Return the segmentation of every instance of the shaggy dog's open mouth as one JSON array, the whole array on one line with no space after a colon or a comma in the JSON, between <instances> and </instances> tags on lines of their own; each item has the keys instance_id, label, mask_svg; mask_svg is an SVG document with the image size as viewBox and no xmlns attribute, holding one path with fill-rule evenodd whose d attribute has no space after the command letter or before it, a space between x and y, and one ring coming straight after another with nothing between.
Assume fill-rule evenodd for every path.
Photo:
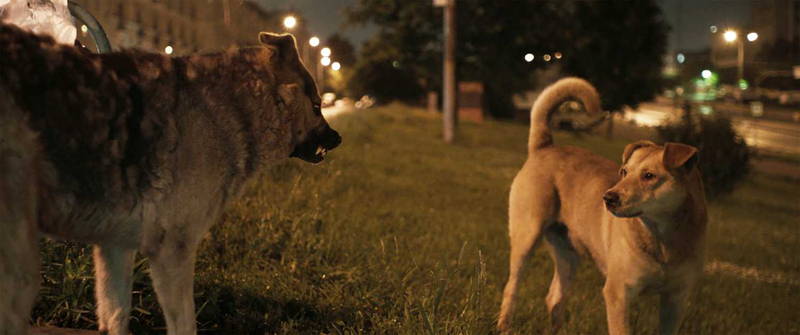
<instances>
[{"instance_id":1,"label":"shaggy dog's open mouth","mask_svg":"<svg viewBox=\"0 0 800 335\"><path fill-rule=\"evenodd\" d=\"M329 151L337 147L342 141L341 136L334 130L326 126L323 131L312 133L307 140L296 146L290 157L296 157L311 163L318 163L322 161L327 153Z\"/></svg>"}]
</instances>

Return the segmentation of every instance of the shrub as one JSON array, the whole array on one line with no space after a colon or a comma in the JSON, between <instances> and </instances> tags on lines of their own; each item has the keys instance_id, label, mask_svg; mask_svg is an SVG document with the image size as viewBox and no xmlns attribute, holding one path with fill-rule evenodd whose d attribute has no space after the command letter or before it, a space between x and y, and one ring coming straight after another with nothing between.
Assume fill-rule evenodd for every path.
<instances>
[{"instance_id":1,"label":"shrub","mask_svg":"<svg viewBox=\"0 0 800 335\"><path fill-rule=\"evenodd\" d=\"M689 113L685 113L681 121L657 128L661 141L678 142L692 145L700 149L699 165L703 178L707 196L711 198L726 194L732 191L737 182L743 180L749 170L750 151L743 138L736 133L729 118L722 116L705 117Z\"/></svg>"}]
</instances>

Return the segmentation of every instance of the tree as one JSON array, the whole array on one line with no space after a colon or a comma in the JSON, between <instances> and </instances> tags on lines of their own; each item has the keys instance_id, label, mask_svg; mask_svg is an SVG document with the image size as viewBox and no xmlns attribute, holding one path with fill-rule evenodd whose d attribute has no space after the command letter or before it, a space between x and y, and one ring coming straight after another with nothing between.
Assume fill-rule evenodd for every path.
<instances>
[{"instance_id":1,"label":"tree","mask_svg":"<svg viewBox=\"0 0 800 335\"><path fill-rule=\"evenodd\" d=\"M559 51L565 55L562 62L565 74L580 75L596 84L603 95L607 108L617 109L624 105L635 106L638 102L650 98L661 89L660 72L666 37L667 27L654 0L578 1L574 2L540 1L504 1L458 0L458 37L457 56L459 80L476 80L484 83L486 104L490 113L496 116L505 117L512 115L511 95L530 89L533 70L554 64L541 61L543 54ZM441 12L428 1L381 0L360 0L346 11L350 24L373 23L379 27L378 35L370 41L373 49L392 50L392 58L404 65L404 71L418 78L421 91L439 88L441 80ZM533 52L537 58L533 63L523 62L523 54ZM361 52L361 61L370 62L373 55Z\"/></svg>"},{"instance_id":2,"label":"tree","mask_svg":"<svg viewBox=\"0 0 800 335\"><path fill-rule=\"evenodd\" d=\"M625 106L636 107L639 102L649 100L663 88L663 57L667 41L668 26L664 20L660 8L652 1L641 0L631 1L578 1L573 3L570 12L572 28L568 30L567 38L571 43L564 57L564 72L586 78L596 86L601 94L605 109L618 110Z\"/></svg>"},{"instance_id":3,"label":"tree","mask_svg":"<svg viewBox=\"0 0 800 335\"><path fill-rule=\"evenodd\" d=\"M355 48L350 41L338 33L334 33L327 38L325 45L331 49L334 60L340 62L345 67L350 67L356 64L356 53Z\"/></svg>"}]
</instances>

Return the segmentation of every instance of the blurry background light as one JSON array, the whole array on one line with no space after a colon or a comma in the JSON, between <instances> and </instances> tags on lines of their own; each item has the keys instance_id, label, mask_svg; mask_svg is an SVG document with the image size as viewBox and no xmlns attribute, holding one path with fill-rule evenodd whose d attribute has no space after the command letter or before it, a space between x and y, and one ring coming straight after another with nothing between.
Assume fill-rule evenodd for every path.
<instances>
[{"instance_id":1,"label":"blurry background light","mask_svg":"<svg viewBox=\"0 0 800 335\"><path fill-rule=\"evenodd\" d=\"M325 47L321 49L321 55L324 57L330 57L331 55L331 49L327 47Z\"/></svg>"}]
</instances>

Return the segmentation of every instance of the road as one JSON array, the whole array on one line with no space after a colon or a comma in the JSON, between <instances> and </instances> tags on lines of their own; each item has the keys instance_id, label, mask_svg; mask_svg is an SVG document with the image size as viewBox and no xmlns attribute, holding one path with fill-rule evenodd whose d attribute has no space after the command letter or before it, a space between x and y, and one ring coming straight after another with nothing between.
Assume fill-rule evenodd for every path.
<instances>
[{"instance_id":1,"label":"road","mask_svg":"<svg viewBox=\"0 0 800 335\"><path fill-rule=\"evenodd\" d=\"M773 114L770 120L745 116L743 111L738 110L745 107L732 108L726 105L716 105L717 109L711 112L725 113L731 117L736 130L745 140L747 144L758 149L793 154L800 154L800 122L796 122L789 119L786 113L781 114L777 113ZM680 111L674 110L671 105L656 103L642 103L638 110L627 110L624 114L623 118L643 126L658 126L679 117ZM783 118L777 115L784 115Z\"/></svg>"}]
</instances>

